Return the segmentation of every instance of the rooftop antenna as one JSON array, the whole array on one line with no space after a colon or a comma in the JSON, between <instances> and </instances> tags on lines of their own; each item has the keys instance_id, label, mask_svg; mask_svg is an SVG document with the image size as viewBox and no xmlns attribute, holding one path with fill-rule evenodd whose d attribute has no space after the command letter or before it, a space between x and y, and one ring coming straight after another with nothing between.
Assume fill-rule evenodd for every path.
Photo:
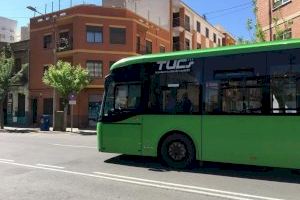
<instances>
[{"instance_id":1,"label":"rooftop antenna","mask_svg":"<svg viewBox=\"0 0 300 200\"><path fill-rule=\"evenodd\" d=\"M60 12L60 8L61 4L60 6L61 2L60 0L59 1L59 10Z\"/></svg>"},{"instance_id":2,"label":"rooftop antenna","mask_svg":"<svg viewBox=\"0 0 300 200\"><path fill-rule=\"evenodd\" d=\"M54 10L54 2L52 0L52 14Z\"/></svg>"},{"instance_id":3,"label":"rooftop antenna","mask_svg":"<svg viewBox=\"0 0 300 200\"><path fill-rule=\"evenodd\" d=\"M47 4L45 4L45 16L47 13Z\"/></svg>"}]
</instances>

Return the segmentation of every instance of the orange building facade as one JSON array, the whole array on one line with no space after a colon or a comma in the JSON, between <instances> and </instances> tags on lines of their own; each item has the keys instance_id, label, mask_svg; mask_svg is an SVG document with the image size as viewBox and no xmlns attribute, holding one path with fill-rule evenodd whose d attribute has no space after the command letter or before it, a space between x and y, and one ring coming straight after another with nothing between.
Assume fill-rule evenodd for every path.
<instances>
[{"instance_id":1,"label":"orange building facade","mask_svg":"<svg viewBox=\"0 0 300 200\"><path fill-rule=\"evenodd\" d=\"M115 62L125 57L133 56L150 53L171 51L170 32L125 9L117 8L108 8L92 5L80 5L71 8L38 17L30 19L30 64L29 83L30 101L31 123L35 124L39 124L39 119L42 114L53 115L53 89L46 86L42 81L42 76L49 66L59 60L67 61L75 65L79 64L84 68L89 70L92 81L89 86L79 93L77 97L77 103L74 107L74 126L79 127L95 126L101 103L104 87L104 78L109 72L110 66ZM62 110L61 99L57 95L56 102L56 110Z\"/></svg>"}]
</instances>

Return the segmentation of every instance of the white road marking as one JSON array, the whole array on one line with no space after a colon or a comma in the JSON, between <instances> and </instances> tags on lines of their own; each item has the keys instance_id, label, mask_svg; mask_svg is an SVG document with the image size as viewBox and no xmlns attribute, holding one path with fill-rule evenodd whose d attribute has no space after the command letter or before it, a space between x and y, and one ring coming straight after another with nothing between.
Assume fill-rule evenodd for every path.
<instances>
[{"instance_id":1,"label":"white road marking","mask_svg":"<svg viewBox=\"0 0 300 200\"><path fill-rule=\"evenodd\" d=\"M97 175L66 170L50 168L46 167L31 165L25 164L0 161L0 163L5 164L18 166L30 168L41 169L49 171L59 172L67 174L70 174L82 176L97 178L114 181L133 184L138 185L153 187L163 189L173 190L175 191L186 192L204 195L206 196L210 196L223 198L237 200L251 200L258 199L253 197L254 198L243 197L243 195L246 196L246 194L238 193L234 193L238 195L234 195L224 194L226 193L221 194L216 192L209 192L197 189L196 190L197 187L181 185L176 186L176 184L175 183L173 187L170 182L169 185L165 184L156 184L148 182L149 183L135 180L131 177L129 177L133 180L123 179L125 178L110 177L102 175ZM267 200L283 200L281 199L266 197L259 196L259 199ZM251 196L253 195L249 195L247 196Z\"/></svg>"},{"instance_id":2,"label":"white road marking","mask_svg":"<svg viewBox=\"0 0 300 200\"><path fill-rule=\"evenodd\" d=\"M14 160L4 159L0 159L0 161L9 162L14 162Z\"/></svg>"},{"instance_id":3,"label":"white road marking","mask_svg":"<svg viewBox=\"0 0 300 200\"><path fill-rule=\"evenodd\" d=\"M274 198L259 196L247 194L231 192L227 191L213 189L201 187L186 185L172 183L159 181L152 180L139 178L132 177L106 173L98 172L93 172L96 174L105 176L114 177L125 179L133 180L138 181L152 183L170 186L172 186L184 188L199 190L224 194L234 195L236 196L252 198L258 199L269 200L275 200ZM278 200L277 198L276 200Z\"/></svg>"},{"instance_id":4,"label":"white road marking","mask_svg":"<svg viewBox=\"0 0 300 200\"><path fill-rule=\"evenodd\" d=\"M52 165L40 164L36 164L37 166L46 167L54 168L59 169L64 169L64 167L63 167Z\"/></svg>"},{"instance_id":5,"label":"white road marking","mask_svg":"<svg viewBox=\"0 0 300 200\"><path fill-rule=\"evenodd\" d=\"M98 149L96 147L86 146L76 145L72 145L58 144L53 144L51 145L58 146L66 147L77 148L83 148L94 149Z\"/></svg>"}]
</instances>

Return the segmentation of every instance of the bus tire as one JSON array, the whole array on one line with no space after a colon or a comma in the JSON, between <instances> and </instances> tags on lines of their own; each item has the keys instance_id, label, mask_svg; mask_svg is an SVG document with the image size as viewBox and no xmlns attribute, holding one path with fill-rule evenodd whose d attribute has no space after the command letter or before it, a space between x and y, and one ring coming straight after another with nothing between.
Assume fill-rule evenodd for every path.
<instances>
[{"instance_id":1,"label":"bus tire","mask_svg":"<svg viewBox=\"0 0 300 200\"><path fill-rule=\"evenodd\" d=\"M161 145L160 152L160 157L162 160L162 162L170 167L180 169L188 168L192 167L195 162L196 158L195 148L193 142L186 136L182 134L176 133L166 137L163 141Z\"/></svg>"}]
</instances>

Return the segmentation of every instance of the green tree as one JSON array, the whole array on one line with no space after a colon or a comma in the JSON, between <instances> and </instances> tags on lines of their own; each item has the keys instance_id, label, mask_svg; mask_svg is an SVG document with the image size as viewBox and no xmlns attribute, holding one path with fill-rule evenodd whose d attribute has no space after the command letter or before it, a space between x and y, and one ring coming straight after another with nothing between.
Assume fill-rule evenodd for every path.
<instances>
[{"instance_id":1,"label":"green tree","mask_svg":"<svg viewBox=\"0 0 300 200\"><path fill-rule=\"evenodd\" d=\"M89 72L85 69L83 69L80 65L74 66L67 62L62 61L58 61L55 65L51 65L47 71L45 73L43 77L43 82L47 85L54 88L59 94L63 100L64 112L64 130L67 126L67 120L68 102L68 98L70 94L77 94L89 84L90 80L89 76Z\"/></svg>"},{"instance_id":2,"label":"green tree","mask_svg":"<svg viewBox=\"0 0 300 200\"><path fill-rule=\"evenodd\" d=\"M248 43L265 42L266 40L265 35L263 31L260 23L258 22L257 17L258 8L257 7L257 0L252 0L252 4L253 8L252 11L256 17L256 19L254 20L250 18L248 20L247 18L246 27L249 33L250 37L250 39L246 41L247 40L243 40L242 44L243 43Z\"/></svg>"},{"instance_id":3,"label":"green tree","mask_svg":"<svg viewBox=\"0 0 300 200\"><path fill-rule=\"evenodd\" d=\"M21 70L19 72L15 73L13 72L14 68L14 57L11 49L10 46L7 46L2 49L0 57L0 128L3 129L4 127L4 116L3 109L4 103L11 86L22 78L28 68L28 64L22 66Z\"/></svg>"}]
</instances>

